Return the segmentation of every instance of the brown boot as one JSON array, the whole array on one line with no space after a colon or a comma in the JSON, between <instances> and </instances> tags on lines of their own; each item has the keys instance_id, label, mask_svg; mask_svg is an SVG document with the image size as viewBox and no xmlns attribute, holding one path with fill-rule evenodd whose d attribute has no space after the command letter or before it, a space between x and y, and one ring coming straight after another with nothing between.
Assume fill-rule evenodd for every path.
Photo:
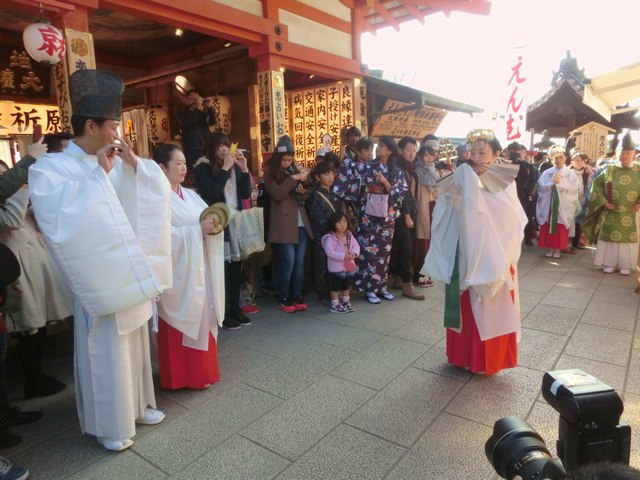
<instances>
[{"instance_id":1,"label":"brown boot","mask_svg":"<svg viewBox=\"0 0 640 480\"><path fill-rule=\"evenodd\" d=\"M403 289L403 283L401 278L397 275L391 275L392 282L391 287L391 288L396 289Z\"/></svg>"},{"instance_id":2,"label":"brown boot","mask_svg":"<svg viewBox=\"0 0 640 480\"><path fill-rule=\"evenodd\" d=\"M402 284L402 295L411 299L418 300L425 300L425 295L419 294L415 291L412 282L407 282Z\"/></svg>"}]
</instances>

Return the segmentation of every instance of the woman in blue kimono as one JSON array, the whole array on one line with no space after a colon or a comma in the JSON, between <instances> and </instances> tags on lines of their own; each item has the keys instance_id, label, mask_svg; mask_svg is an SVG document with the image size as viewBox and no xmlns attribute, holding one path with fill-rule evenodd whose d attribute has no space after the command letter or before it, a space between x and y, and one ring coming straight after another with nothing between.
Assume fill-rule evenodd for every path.
<instances>
[{"instance_id":1,"label":"woman in blue kimono","mask_svg":"<svg viewBox=\"0 0 640 480\"><path fill-rule=\"evenodd\" d=\"M386 300L393 300L394 296L386 288L391 247L394 231L394 221L400 215L399 207L407 191L407 183L401 170L396 168L397 146L392 137L384 136L379 139L376 150L376 158L371 161L372 143L366 139L360 139L355 146L357 155L355 161L346 157L341 166L334 184L334 192L346 201L352 203L357 209L357 240L361 248L361 256L356 260L359 268L355 278L355 289L366 293L366 299L373 304L381 303L379 295Z\"/></svg>"}]
</instances>

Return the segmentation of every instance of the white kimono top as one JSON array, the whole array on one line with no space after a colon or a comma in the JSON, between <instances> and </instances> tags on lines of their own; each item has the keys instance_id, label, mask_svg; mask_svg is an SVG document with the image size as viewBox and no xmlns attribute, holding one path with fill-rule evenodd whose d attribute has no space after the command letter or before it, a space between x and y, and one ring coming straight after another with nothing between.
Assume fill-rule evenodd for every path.
<instances>
[{"instance_id":1,"label":"white kimono top","mask_svg":"<svg viewBox=\"0 0 640 480\"><path fill-rule=\"evenodd\" d=\"M560 181L557 185L559 197L558 222L562 224L569 230L574 224L576 215L581 210L580 196L583 189L583 185L582 178L577 176L572 170L565 166L560 169L553 167L546 170L541 174L538 183L538 197L536 209L536 214L537 220L540 225L547 223L549 220L552 196L553 176L557 173L560 177Z\"/></svg>"},{"instance_id":2,"label":"white kimono top","mask_svg":"<svg viewBox=\"0 0 640 480\"><path fill-rule=\"evenodd\" d=\"M524 228L527 218L518 199L516 187L513 181L503 190L492 193L481 186L477 175L469 165L463 164L455 170L449 182L443 182L433 214L431 244L421 273L428 275L445 284L451 283L457 249L461 292L469 289L472 308L481 339L485 340L515 332L520 335L520 317L519 294L517 286L517 264L520 254ZM512 301L511 290L515 294Z\"/></svg>"},{"instance_id":3,"label":"white kimono top","mask_svg":"<svg viewBox=\"0 0 640 480\"><path fill-rule=\"evenodd\" d=\"M225 307L224 272L224 234L204 235L201 228L199 216L208 205L192 190L184 188L181 191L183 198L174 192L171 199L171 235L173 271L173 287L164 291L160 298L158 311L161 317L174 328L183 333L183 345L187 347L207 351L210 331L217 338L218 326L222 325Z\"/></svg>"},{"instance_id":4,"label":"white kimono top","mask_svg":"<svg viewBox=\"0 0 640 480\"><path fill-rule=\"evenodd\" d=\"M43 155L29 170L29 190L37 222L53 258L61 268L73 292L91 317L114 314L119 334L126 334L145 324L152 315L152 299L172 284L171 262L170 201L171 189L168 180L154 161L139 159L136 170L116 159L117 163L108 175L98 163L96 155L88 155L71 140L65 151Z\"/></svg>"}]
</instances>

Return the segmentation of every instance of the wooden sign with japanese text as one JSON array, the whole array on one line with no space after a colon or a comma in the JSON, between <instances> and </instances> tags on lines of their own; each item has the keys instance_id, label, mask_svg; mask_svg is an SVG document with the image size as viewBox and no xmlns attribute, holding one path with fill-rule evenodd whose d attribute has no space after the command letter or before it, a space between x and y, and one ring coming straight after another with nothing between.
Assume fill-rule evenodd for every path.
<instances>
[{"instance_id":1,"label":"wooden sign with japanese text","mask_svg":"<svg viewBox=\"0 0 640 480\"><path fill-rule=\"evenodd\" d=\"M59 107L52 105L24 104L5 101L0 102L0 132L4 135L16 135L33 134L33 126L36 124L41 125L43 134L61 132Z\"/></svg>"},{"instance_id":2,"label":"wooden sign with japanese text","mask_svg":"<svg viewBox=\"0 0 640 480\"><path fill-rule=\"evenodd\" d=\"M261 153L268 153L272 152L279 138L288 133L285 121L285 103L284 80L282 72L272 71L263 71L258 73L258 108L260 132L260 137Z\"/></svg>"},{"instance_id":3,"label":"wooden sign with japanese text","mask_svg":"<svg viewBox=\"0 0 640 480\"><path fill-rule=\"evenodd\" d=\"M68 74L70 75L77 70L92 69L96 69L96 65L93 40L93 36L91 33L78 31L71 29L65 29L65 35L67 47L66 51L67 53Z\"/></svg>"},{"instance_id":4,"label":"wooden sign with japanese text","mask_svg":"<svg viewBox=\"0 0 640 480\"><path fill-rule=\"evenodd\" d=\"M44 98L49 99L51 95L50 88L51 68L43 66L32 59L24 49L7 46L2 46L0 49L0 95L6 96L30 98Z\"/></svg>"},{"instance_id":5,"label":"wooden sign with japanese text","mask_svg":"<svg viewBox=\"0 0 640 480\"><path fill-rule=\"evenodd\" d=\"M288 111L289 122L292 139L296 153L296 159L306 167L313 166L317 151L324 147L325 142L330 143L324 136L329 135L331 148L335 153L339 153L340 143L340 131L343 126L354 126L354 86L352 82L345 81L304 89L288 91L287 96L289 103Z\"/></svg>"},{"instance_id":6,"label":"wooden sign with japanese text","mask_svg":"<svg viewBox=\"0 0 640 480\"><path fill-rule=\"evenodd\" d=\"M576 146L580 151L588 156L594 162L598 159L605 157L609 149L609 144L608 137L609 133L615 133L615 130L607 127L596 122L591 122L578 128L571 132L576 138Z\"/></svg>"},{"instance_id":7,"label":"wooden sign with japanese text","mask_svg":"<svg viewBox=\"0 0 640 480\"><path fill-rule=\"evenodd\" d=\"M410 103L402 102L392 99L388 99L385 103L383 110L385 112L389 111L391 113L386 113L379 116L372 128L371 137L378 137L386 135L396 138L400 138L406 136L412 137L419 140L428 134L434 133L438 128L446 116L447 111L426 106L395 112L392 111L412 106Z\"/></svg>"}]
</instances>

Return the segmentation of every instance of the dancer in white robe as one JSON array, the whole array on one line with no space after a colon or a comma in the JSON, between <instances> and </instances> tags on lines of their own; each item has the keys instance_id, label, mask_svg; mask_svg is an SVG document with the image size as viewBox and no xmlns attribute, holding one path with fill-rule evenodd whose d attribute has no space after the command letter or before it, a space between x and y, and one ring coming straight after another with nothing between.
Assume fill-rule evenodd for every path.
<instances>
[{"instance_id":1,"label":"dancer in white robe","mask_svg":"<svg viewBox=\"0 0 640 480\"><path fill-rule=\"evenodd\" d=\"M165 415L157 411L152 382L147 323L152 315L154 298L171 285L170 218L170 185L155 162L138 158L132 151L130 142L123 143L117 136L124 83L111 73L93 70L78 70L69 78L69 89L74 113L71 121L76 138L64 152L47 154L29 171L30 191L36 219L52 256L62 270L73 292L75 327L75 377L77 405L82 431L95 435L106 449L120 451L131 447L136 423L153 424L161 422Z\"/></svg>"},{"instance_id":2,"label":"dancer in white robe","mask_svg":"<svg viewBox=\"0 0 640 480\"><path fill-rule=\"evenodd\" d=\"M200 221L200 215L207 205L195 191L180 186L187 172L186 157L176 146L168 144L156 145L153 157L167 177L172 188L171 203L171 233L173 272L173 287L164 291L160 298L159 306L160 322L158 336L158 347L161 387L170 389L187 388L203 389L219 380L216 344L218 329L224 319L225 305L224 236L220 227L217 235L212 235L216 227L210 218Z\"/></svg>"},{"instance_id":3,"label":"dancer in white robe","mask_svg":"<svg viewBox=\"0 0 640 480\"><path fill-rule=\"evenodd\" d=\"M565 164L566 155L562 147L555 146L550 149L549 154L555 166L546 170L540 175L538 182L538 198L536 208L536 217L540 227L540 235L538 241L538 247L550 249L544 256L548 257L559 258L561 251L567 249L570 230L574 228L575 218L581 206L579 199L580 194L583 190L582 182ZM554 202L554 197L557 193L557 198Z\"/></svg>"}]
</instances>

